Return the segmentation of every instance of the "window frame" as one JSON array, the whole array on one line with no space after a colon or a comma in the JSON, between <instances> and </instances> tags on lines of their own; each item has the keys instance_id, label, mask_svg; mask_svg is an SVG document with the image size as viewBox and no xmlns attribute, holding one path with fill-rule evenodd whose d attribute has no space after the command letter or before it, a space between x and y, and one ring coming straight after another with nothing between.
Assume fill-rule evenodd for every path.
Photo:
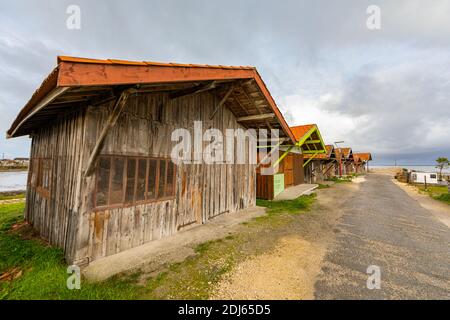
<instances>
[{"instance_id":1,"label":"window frame","mask_svg":"<svg viewBox=\"0 0 450 320\"><path fill-rule=\"evenodd\" d=\"M167 157L144 156L138 155L108 154L103 154L98 157L100 158L108 158L110 163L109 174L109 181L107 193L107 204L105 205L97 206L97 198L99 178L99 166L96 167L95 180L95 186L93 194L93 210L98 211L122 208L126 208L146 204L150 204L163 201L173 200L176 196L177 165L171 161L171 158ZM125 163L123 168L122 203L110 204L112 181L113 174L112 170L114 158L123 158ZM173 181L172 194L168 196L159 197L160 165L161 161L166 161L166 167L164 181L164 194L167 187L167 165L171 164L173 167ZM128 180L128 163L129 159L133 159L136 161L134 173L134 186L133 201L126 201L126 195ZM144 159L146 159L144 199L142 200L136 200L137 196L138 183L139 179L139 172L140 160ZM154 198L148 198L149 177L151 160L156 160L156 164L155 168L156 172L154 187Z\"/></svg>"},{"instance_id":2,"label":"window frame","mask_svg":"<svg viewBox=\"0 0 450 320\"><path fill-rule=\"evenodd\" d=\"M30 163L29 170L30 170L28 180L27 182L28 186L34 188L38 194L47 199L49 199L51 195L52 182L53 176L53 159L48 157L35 157L30 159ZM43 187L42 183L44 176L44 161L48 161L48 187Z\"/></svg>"}]
</instances>

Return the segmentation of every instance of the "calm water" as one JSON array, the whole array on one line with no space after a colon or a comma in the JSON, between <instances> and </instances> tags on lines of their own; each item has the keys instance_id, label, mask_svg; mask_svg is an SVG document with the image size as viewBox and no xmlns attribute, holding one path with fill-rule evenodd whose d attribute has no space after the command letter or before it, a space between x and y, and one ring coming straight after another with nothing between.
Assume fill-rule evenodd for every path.
<instances>
[{"instance_id":1,"label":"calm water","mask_svg":"<svg viewBox=\"0 0 450 320\"><path fill-rule=\"evenodd\" d=\"M28 172L26 171L18 171L16 172L0 172L0 192L10 191L25 190L26 188L27 176Z\"/></svg>"},{"instance_id":2,"label":"calm water","mask_svg":"<svg viewBox=\"0 0 450 320\"><path fill-rule=\"evenodd\" d=\"M412 166L404 165L398 165L397 167L401 168L405 168L409 170L413 170L427 172L438 172L438 169L433 165ZM368 165L372 168L378 168L395 167L393 166L385 165L387 166L379 165ZM450 168L443 170L443 173L450 173Z\"/></svg>"}]
</instances>

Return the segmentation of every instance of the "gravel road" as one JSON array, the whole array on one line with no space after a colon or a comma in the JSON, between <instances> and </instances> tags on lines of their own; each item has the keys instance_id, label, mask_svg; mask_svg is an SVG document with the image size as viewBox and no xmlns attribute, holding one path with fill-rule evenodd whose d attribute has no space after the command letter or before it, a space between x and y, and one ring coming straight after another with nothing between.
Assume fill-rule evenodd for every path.
<instances>
[{"instance_id":1,"label":"gravel road","mask_svg":"<svg viewBox=\"0 0 450 320\"><path fill-rule=\"evenodd\" d=\"M391 177L386 175L370 174L355 193L338 209L343 213L335 229L336 237L328 247L315 287L315 299L450 299L450 230L427 210L391 181ZM370 266L380 267L380 289L367 289L367 282L369 275L366 270Z\"/></svg>"}]
</instances>

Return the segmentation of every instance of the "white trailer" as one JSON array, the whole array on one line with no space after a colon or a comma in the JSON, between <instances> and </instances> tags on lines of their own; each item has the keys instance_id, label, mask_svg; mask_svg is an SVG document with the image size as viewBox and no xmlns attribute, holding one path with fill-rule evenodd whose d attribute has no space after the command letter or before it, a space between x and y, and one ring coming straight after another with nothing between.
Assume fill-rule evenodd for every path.
<instances>
[{"instance_id":1,"label":"white trailer","mask_svg":"<svg viewBox=\"0 0 450 320\"><path fill-rule=\"evenodd\" d=\"M424 184L425 182L428 184L438 184L438 174L434 172L422 172L412 171L411 174L411 182L414 183L419 183Z\"/></svg>"}]
</instances>

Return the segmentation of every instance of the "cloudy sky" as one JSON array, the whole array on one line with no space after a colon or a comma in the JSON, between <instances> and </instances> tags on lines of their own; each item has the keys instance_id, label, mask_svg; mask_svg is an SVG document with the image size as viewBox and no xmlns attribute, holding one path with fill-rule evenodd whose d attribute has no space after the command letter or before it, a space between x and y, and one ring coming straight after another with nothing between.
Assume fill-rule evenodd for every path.
<instances>
[{"instance_id":1,"label":"cloudy sky","mask_svg":"<svg viewBox=\"0 0 450 320\"><path fill-rule=\"evenodd\" d=\"M5 140L5 133L12 121L37 87L56 64L56 55L70 55L95 58L106 58L256 66L286 117L290 125L317 123L327 143L342 140L355 151L372 151L376 164L392 164L394 160L402 164L432 164L438 155L450 156L450 1L375 1L259 1L247 0L225 1L212 0L144 1L86 1L72 0L10 1L0 0L0 130L0 157L28 156L30 142L28 138ZM69 5L78 5L81 10L81 30L70 30L65 26L68 18L66 11ZM380 9L382 27L378 30L370 30L366 24L369 15L366 11L369 5L377 5Z\"/></svg>"}]
</instances>

